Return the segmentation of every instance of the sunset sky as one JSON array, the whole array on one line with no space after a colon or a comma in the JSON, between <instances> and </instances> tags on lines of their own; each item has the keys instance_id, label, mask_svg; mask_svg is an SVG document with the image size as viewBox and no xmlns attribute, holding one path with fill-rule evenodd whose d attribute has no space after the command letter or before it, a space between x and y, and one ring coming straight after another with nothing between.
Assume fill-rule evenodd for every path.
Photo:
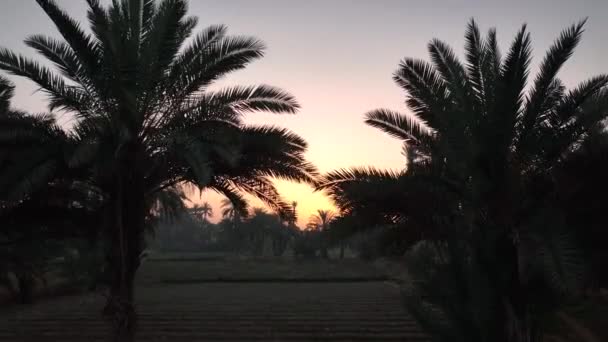
<instances>
[{"instance_id":1,"label":"sunset sky","mask_svg":"<svg viewBox=\"0 0 608 342\"><path fill-rule=\"evenodd\" d=\"M564 27L584 17L589 17L583 41L560 76L566 85L571 86L595 74L608 72L608 0L573 1L555 0L501 1L317 0L300 1L274 0L190 0L190 14L199 17L199 25L226 24L232 34L252 35L263 40L268 46L266 57L223 80L219 84L269 84L283 88L296 96L302 107L297 115L252 114L246 120L251 123L276 125L289 128L309 141L308 159L323 172L346 167L372 165L378 168L402 168L404 163L399 142L363 124L363 116L367 111L382 107L405 112L404 95L390 78L402 58L406 56L427 59L426 45L429 40L436 37L447 42L462 54L464 29L469 18L474 17L484 31L495 26L503 52L522 23L527 22L532 36L534 52L533 75L535 67L552 41ZM42 33L58 36L50 21L32 0L0 0L0 45L29 56L34 54L22 42L27 35ZM320 193L313 193L310 187L278 181L278 187L287 201L298 201L299 224L304 225L315 209L331 207L331 203ZM18 87L14 107L38 112L46 110L44 98L29 81L12 77ZM86 7L84 0L64 0L58 2L76 18L85 21ZM219 195L203 194L203 199L193 195L193 202L210 201L219 216Z\"/></svg>"}]
</instances>

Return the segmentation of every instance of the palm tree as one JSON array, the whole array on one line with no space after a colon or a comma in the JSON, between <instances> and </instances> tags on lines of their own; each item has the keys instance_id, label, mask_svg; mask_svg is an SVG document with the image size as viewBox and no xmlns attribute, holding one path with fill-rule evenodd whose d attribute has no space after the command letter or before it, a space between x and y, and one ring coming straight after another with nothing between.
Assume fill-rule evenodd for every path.
<instances>
[{"instance_id":1,"label":"palm tree","mask_svg":"<svg viewBox=\"0 0 608 342\"><path fill-rule=\"evenodd\" d=\"M65 170L81 170L77 176L103 196L106 218L103 229L112 247L111 258L114 272L111 289L111 312L126 312L119 321L118 335L131 339L134 332L133 281L142 247L145 220L160 192L189 183L201 188L212 188L235 201L242 201L241 191L252 193L276 208L286 208L269 177L311 182L316 174L315 168L304 160L305 142L293 133L274 127L244 126L242 116L250 112L295 113L299 106L290 94L270 86L239 86L218 90L208 90L213 82L263 56L265 46L255 38L227 35L225 26L211 26L190 39L197 21L195 17L187 17L187 0L132 0L114 1L107 9L97 0L88 0L88 17L92 34L88 34L52 0L36 0L56 26L63 40L36 35L27 38L26 43L57 66L55 71L5 49L0 49L0 69L14 75L25 77L35 82L49 98L49 108L69 112L73 118L73 126L68 132L48 121L36 122L53 129L56 143L44 149L55 148L59 153L39 153L26 163L17 163L4 179L10 188L32 188L49 182ZM15 141L27 133L16 124L4 127Z\"/></svg>"},{"instance_id":2,"label":"palm tree","mask_svg":"<svg viewBox=\"0 0 608 342\"><path fill-rule=\"evenodd\" d=\"M213 209L209 203L204 201L202 205L195 205L188 210L195 216L199 218L203 223L207 223L209 217L210 219L213 215Z\"/></svg>"},{"instance_id":3,"label":"palm tree","mask_svg":"<svg viewBox=\"0 0 608 342\"><path fill-rule=\"evenodd\" d=\"M331 222L336 218L333 212L329 210L323 210L319 209L316 214L312 216L310 221L322 235L319 241L321 245L320 248L321 256L324 258L328 258L327 243L327 233L329 229Z\"/></svg>"},{"instance_id":4,"label":"palm tree","mask_svg":"<svg viewBox=\"0 0 608 342\"><path fill-rule=\"evenodd\" d=\"M285 214L288 226L295 226L298 219L297 210L298 201L292 201L290 206Z\"/></svg>"},{"instance_id":5,"label":"palm tree","mask_svg":"<svg viewBox=\"0 0 608 342\"><path fill-rule=\"evenodd\" d=\"M366 123L404 141L408 164L405 174L395 176L374 170L341 170L328 174L321 187L329 190L335 198L346 198L345 207L365 207L378 191L366 187L370 178L400 185L401 195L394 195L403 224L423 227L427 224L441 232L435 236L434 244L419 248L409 260L426 263L426 267L412 267L416 282L405 289L407 303L421 324L442 341L468 340L533 341L539 338L537 315L550 294L572 286L581 268L572 240L563 232L566 227L562 216L554 207L554 171L607 116L607 108L596 105L605 92L601 91L608 82L607 75L594 76L568 92L556 74L572 54L583 33L584 21L566 29L549 49L531 86L526 86L531 58L530 37L524 24L503 59L498 47L495 29L483 39L475 22L471 21L467 28L464 65L447 44L438 40L430 41L429 48L432 63L409 58L404 58L393 78L407 93L406 101L411 113L398 113L384 108L366 114ZM421 203L437 208L437 212L417 211ZM444 291L447 283L452 284L452 291ZM348 192L356 195L350 202ZM540 269L544 274L530 273ZM547 287L537 287L544 282Z\"/></svg>"},{"instance_id":6,"label":"palm tree","mask_svg":"<svg viewBox=\"0 0 608 342\"><path fill-rule=\"evenodd\" d=\"M324 231L328 230L329 228L330 223L335 219L335 215L332 211L328 210L323 210L319 209L316 214L312 215L311 219L310 221L314 223L318 228L319 230Z\"/></svg>"}]
</instances>

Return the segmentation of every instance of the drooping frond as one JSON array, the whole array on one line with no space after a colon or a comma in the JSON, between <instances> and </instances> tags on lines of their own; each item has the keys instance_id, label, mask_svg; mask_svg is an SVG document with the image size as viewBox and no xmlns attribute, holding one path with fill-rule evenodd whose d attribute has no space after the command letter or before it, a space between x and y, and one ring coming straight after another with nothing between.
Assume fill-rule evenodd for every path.
<instances>
[{"instance_id":1,"label":"drooping frond","mask_svg":"<svg viewBox=\"0 0 608 342\"><path fill-rule=\"evenodd\" d=\"M317 189L320 190L325 190L340 184L354 181L361 182L371 181L375 179L397 179L404 173L391 170L381 170L370 167L367 168L361 168L341 169L333 171L323 176L320 180Z\"/></svg>"},{"instance_id":2,"label":"drooping frond","mask_svg":"<svg viewBox=\"0 0 608 342\"><path fill-rule=\"evenodd\" d=\"M390 135L402 140L412 145L427 145L430 139L432 139L434 135L434 130L426 125L426 123L414 115L410 115L399 113L385 109L378 109L367 113L365 116L365 123L373 127L378 128Z\"/></svg>"},{"instance_id":3,"label":"drooping frond","mask_svg":"<svg viewBox=\"0 0 608 342\"><path fill-rule=\"evenodd\" d=\"M153 203L147 204L150 208L148 220L151 225L161 220L169 220L169 221L177 219L180 215L186 211L185 201L187 201L187 197L183 191L183 190L178 187L171 187L155 193L153 197L147 199Z\"/></svg>"},{"instance_id":4,"label":"drooping frond","mask_svg":"<svg viewBox=\"0 0 608 342\"><path fill-rule=\"evenodd\" d=\"M226 197L222 202L222 216L227 217L232 216L232 213L238 213L238 215L242 217L246 217L249 209L249 206L244 196L240 193L238 189L234 187L231 183L224 180L220 178L215 178L211 184L209 188L215 191Z\"/></svg>"},{"instance_id":5,"label":"drooping frond","mask_svg":"<svg viewBox=\"0 0 608 342\"><path fill-rule=\"evenodd\" d=\"M318 175L316 167L307 161L304 156L307 146L306 140L288 130L271 126L247 126L243 128L240 152L241 156L239 164L242 168L253 175L283 179L299 182L314 184ZM238 174L239 170L235 170Z\"/></svg>"},{"instance_id":6,"label":"drooping frond","mask_svg":"<svg viewBox=\"0 0 608 342\"><path fill-rule=\"evenodd\" d=\"M230 87L214 92L207 92L196 98L196 102L192 106L193 109L203 106L214 107L221 111L222 107L225 111L243 114L256 111L266 111L274 113L295 113L300 107L295 98L288 93L280 89L271 86L263 85L245 87L241 86Z\"/></svg>"},{"instance_id":7,"label":"drooping frond","mask_svg":"<svg viewBox=\"0 0 608 342\"><path fill-rule=\"evenodd\" d=\"M289 204L285 202L274 185L271 180L263 177L251 178L253 177L246 177L222 175L222 176L217 177L220 182L226 182L239 191L249 194L260 200L273 210L277 212L283 212L289 208Z\"/></svg>"},{"instance_id":8,"label":"drooping frond","mask_svg":"<svg viewBox=\"0 0 608 342\"><path fill-rule=\"evenodd\" d=\"M58 30L82 63L85 68L90 72L94 71L98 66L98 56L96 52L96 42L83 31L78 23L68 15L65 11L61 10L53 0L36 0L40 6L54 23Z\"/></svg>"},{"instance_id":9,"label":"drooping frond","mask_svg":"<svg viewBox=\"0 0 608 342\"><path fill-rule=\"evenodd\" d=\"M87 84L88 80L84 78L83 68L78 57L67 43L55 40L51 38L40 35L29 36L25 41L25 44L31 47L51 61L59 68L65 77L67 77L76 82L80 82Z\"/></svg>"},{"instance_id":10,"label":"drooping frond","mask_svg":"<svg viewBox=\"0 0 608 342\"><path fill-rule=\"evenodd\" d=\"M0 49L0 69L4 70L14 75L26 77L38 84L50 97L50 109L60 109L73 110L79 112L87 112L84 108L86 104L91 102L87 95L80 89L76 87L66 85L63 79L48 69L22 56L19 56L6 49Z\"/></svg>"}]
</instances>

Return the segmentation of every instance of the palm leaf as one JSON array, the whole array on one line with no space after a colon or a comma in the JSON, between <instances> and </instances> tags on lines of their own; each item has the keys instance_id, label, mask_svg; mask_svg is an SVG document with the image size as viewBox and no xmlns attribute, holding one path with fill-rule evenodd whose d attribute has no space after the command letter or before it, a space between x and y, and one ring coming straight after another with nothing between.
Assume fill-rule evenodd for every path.
<instances>
[{"instance_id":1,"label":"palm leaf","mask_svg":"<svg viewBox=\"0 0 608 342\"><path fill-rule=\"evenodd\" d=\"M400 63L399 68L393 75L393 80L409 93L406 101L410 110L411 110L431 127L437 130L440 126L441 115L446 111L447 88L439 73L435 70L433 66L423 61L407 58Z\"/></svg>"},{"instance_id":2,"label":"palm leaf","mask_svg":"<svg viewBox=\"0 0 608 342\"><path fill-rule=\"evenodd\" d=\"M412 145L419 145L426 146L434 136L434 130L426 125L426 123L415 116L403 114L384 109L379 109L367 113L365 116L366 117L365 122L369 125L380 129L387 133Z\"/></svg>"},{"instance_id":3,"label":"palm leaf","mask_svg":"<svg viewBox=\"0 0 608 342\"><path fill-rule=\"evenodd\" d=\"M81 29L79 24L73 19L69 17L67 13L59 8L53 0L36 0L40 6L54 23L62 36L70 46L74 52L82 62L84 67L90 72L94 71L98 66L98 56L96 52L96 43Z\"/></svg>"},{"instance_id":4,"label":"palm leaf","mask_svg":"<svg viewBox=\"0 0 608 342\"><path fill-rule=\"evenodd\" d=\"M551 89L558 72L566 61L571 57L582 36L585 19L567 29L562 32L559 37L549 49L545 58L541 63L539 72L535 80L534 85L526 102L525 106L525 110L521 119L521 135L519 139L525 142L529 133L548 108L552 108L556 104L555 97L550 96Z\"/></svg>"}]
</instances>

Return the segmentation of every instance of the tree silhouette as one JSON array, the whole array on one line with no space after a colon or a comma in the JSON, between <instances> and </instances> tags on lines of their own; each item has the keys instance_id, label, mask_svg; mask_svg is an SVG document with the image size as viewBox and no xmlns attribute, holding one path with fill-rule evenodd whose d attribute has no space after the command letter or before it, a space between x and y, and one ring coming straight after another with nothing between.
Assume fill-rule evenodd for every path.
<instances>
[{"instance_id":1,"label":"tree silhouette","mask_svg":"<svg viewBox=\"0 0 608 342\"><path fill-rule=\"evenodd\" d=\"M407 93L408 113L399 113L383 108L366 114L366 123L403 141L408 163L405 173L394 173L372 169L339 170L326 175L320 186L340 201L338 205L352 211L374 211L374 197L395 210L381 210L387 220L421 231L416 239L432 239L433 243L419 242L408 257L409 270L415 281L404 289L408 306L422 326L442 341L533 341L539 338L537 319L549 303L553 303L575 286L582 270L580 254L568 233L564 216L556 207L554 170L607 118L607 108L598 105L607 94L600 90L607 85L608 76L602 75L589 79L568 92L556 75L579 43L583 30L584 20L563 31L540 64L540 70L529 88L527 82L531 57L530 37L525 25L520 29L505 56L500 54L494 29L483 39L475 22L471 20L465 36L465 63L461 62L447 44L435 39L428 44L432 63L410 58L403 59L393 78ZM450 291L446 292L445 284L450 284Z\"/></svg>"},{"instance_id":2,"label":"tree silhouette","mask_svg":"<svg viewBox=\"0 0 608 342\"><path fill-rule=\"evenodd\" d=\"M190 207L190 212L195 216L199 218L203 223L207 223L209 218L213 217L213 209L209 203L207 202L203 202L202 205L194 205L191 209Z\"/></svg>"},{"instance_id":3,"label":"tree silhouette","mask_svg":"<svg viewBox=\"0 0 608 342\"><path fill-rule=\"evenodd\" d=\"M316 214L312 215L310 220L313 224L317 226L320 231L327 231L329 228L330 223L335 219L335 215L332 211L328 210L323 210L319 209Z\"/></svg>"},{"instance_id":4,"label":"tree silhouette","mask_svg":"<svg viewBox=\"0 0 608 342\"><path fill-rule=\"evenodd\" d=\"M328 232L330 224L335 218L334 212L327 210L323 210L319 209L316 214L311 217L310 223L322 234L320 240L319 238L321 256L324 258L328 258L327 243L328 245Z\"/></svg>"},{"instance_id":5,"label":"tree silhouette","mask_svg":"<svg viewBox=\"0 0 608 342\"><path fill-rule=\"evenodd\" d=\"M147 216L163 191L171 191L185 183L216 190L235 201L242 201L241 191L253 194L275 208L286 207L270 180L270 176L310 183L316 174L315 168L304 160L305 141L287 130L264 126L245 126L242 121L243 115L250 112L294 113L300 107L290 94L270 86L238 86L215 90L208 89L213 82L233 71L241 69L264 54L264 44L253 37L227 36L225 26L210 26L191 38L197 19L186 15L188 3L184 0L159 1L141 0L114 2L108 9L95 0L89 0L88 16L92 34L86 32L51 0L37 0L40 6L54 23L63 39L58 40L40 35L29 36L25 42L54 64L55 71L6 49L0 49L0 69L33 80L49 98L49 108L70 112L74 126L68 132L56 125L49 115L41 117L23 117L4 126L14 141L33 133L40 135L36 127L44 127L49 135L37 154L4 170L4 184L11 192L23 195L62 175L77 173L82 181L103 197L106 219L103 229L111 247L110 256L113 273L110 299L105 311L117 316L117 335L122 339L133 339L136 318L133 306L133 281L139 262ZM23 128L23 121L29 121L28 126Z\"/></svg>"}]
</instances>

